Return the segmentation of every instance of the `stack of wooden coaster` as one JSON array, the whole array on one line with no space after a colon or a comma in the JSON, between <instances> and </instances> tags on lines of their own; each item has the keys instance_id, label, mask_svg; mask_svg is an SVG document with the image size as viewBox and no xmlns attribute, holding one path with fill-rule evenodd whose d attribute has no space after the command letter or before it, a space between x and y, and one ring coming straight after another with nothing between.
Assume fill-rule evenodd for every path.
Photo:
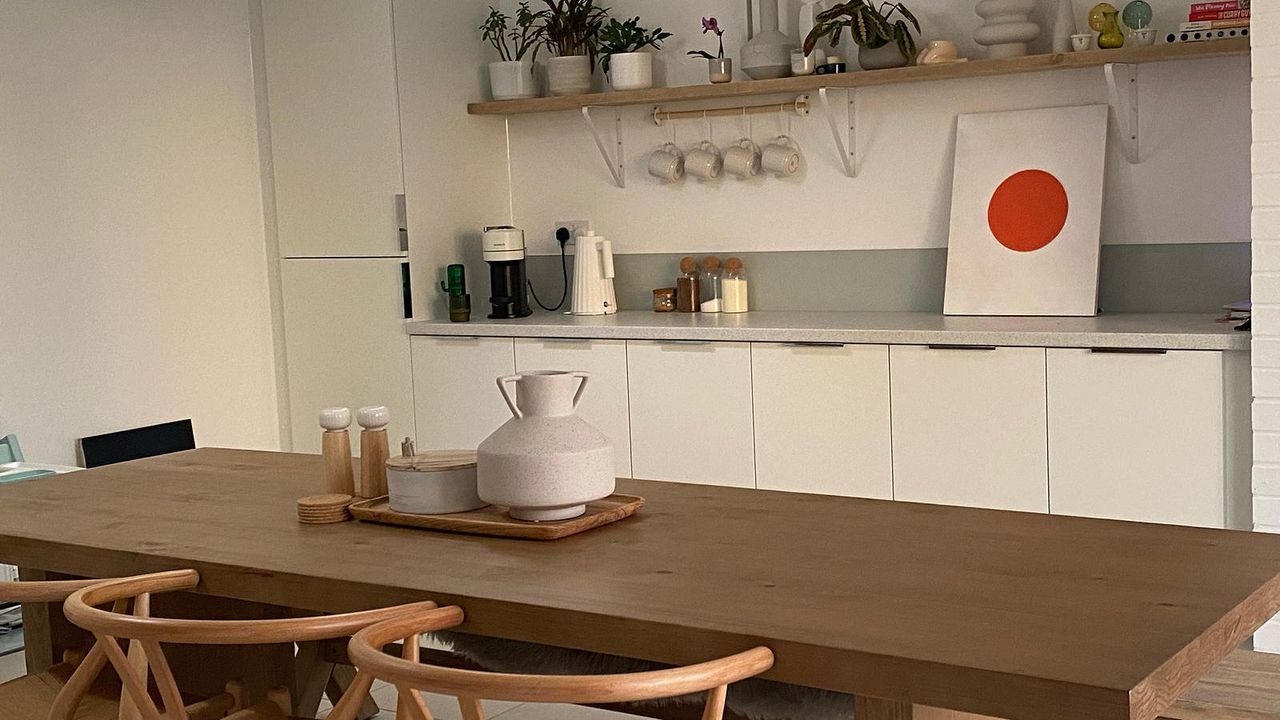
<instances>
[{"instance_id":1,"label":"stack of wooden coaster","mask_svg":"<svg viewBox=\"0 0 1280 720\"><path fill-rule=\"evenodd\" d=\"M353 501L353 496L345 494L327 494L302 498L297 501L297 510L299 522L303 524L311 524L315 525L341 523L353 519L347 508Z\"/></svg>"}]
</instances>

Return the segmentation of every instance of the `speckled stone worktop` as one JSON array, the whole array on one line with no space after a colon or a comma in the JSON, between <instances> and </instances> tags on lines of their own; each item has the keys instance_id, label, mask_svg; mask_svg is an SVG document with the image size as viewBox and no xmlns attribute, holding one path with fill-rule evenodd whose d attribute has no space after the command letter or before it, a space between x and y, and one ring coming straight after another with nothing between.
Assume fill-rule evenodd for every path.
<instances>
[{"instance_id":1,"label":"speckled stone worktop","mask_svg":"<svg viewBox=\"0 0 1280 720\"><path fill-rule=\"evenodd\" d=\"M1249 350L1250 333L1233 330L1231 324L1217 323L1211 314L1121 314L1084 318L1018 317L947 317L933 313L895 312L755 312L740 315L657 313L642 311L624 311L615 316L581 317L544 313L520 320L475 319L467 324L444 321L411 321L405 324L409 334L428 336L621 339L629 340L926 345L964 345L1099 348L1140 348L1178 350Z\"/></svg>"}]
</instances>

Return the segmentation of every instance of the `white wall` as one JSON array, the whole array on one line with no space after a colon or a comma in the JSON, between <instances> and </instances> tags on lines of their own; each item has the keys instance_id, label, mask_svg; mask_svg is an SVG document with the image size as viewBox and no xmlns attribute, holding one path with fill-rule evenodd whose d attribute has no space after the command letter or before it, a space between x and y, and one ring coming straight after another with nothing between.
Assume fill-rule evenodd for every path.
<instances>
[{"instance_id":1,"label":"white wall","mask_svg":"<svg viewBox=\"0 0 1280 720\"><path fill-rule=\"evenodd\" d=\"M1101 67L1056 73L864 89L859 91L860 176L851 180L844 176L822 110L790 125L807 158L807 171L795 179L724 180L705 184L689 180L678 186L662 186L645 174L645 156L671 136L647 120L648 107L625 110L624 138L629 156L627 189L616 188L575 112L512 118L510 124L515 221L529 232L536 252L554 252L550 234L556 220L587 218L624 253L946 247L956 114L1107 102ZM1103 241L1108 244L1248 241L1248 61L1240 57L1140 67L1144 162L1136 167L1126 163L1114 131L1107 173ZM679 0L614 0L614 15L640 14L646 22L677 33L660 55L668 86L707 82L705 61L685 57L686 49L714 49L713 37L699 35L701 15L716 15L727 28L726 52L733 57L745 37L743 0L715 0L694 4ZM927 37L957 39L963 54L982 57L971 37L980 20L969 3L918 2L910 4L920 17ZM1159 28L1168 28L1185 18L1185 1L1154 0ZM677 143L689 148L705 135L701 119L678 124ZM738 118L714 122L714 140L723 147L742 133ZM777 117L756 118L753 134L758 143L781 131ZM1036 18L1046 28L1054 0L1041 0ZM1032 49L1045 52L1051 47L1047 31ZM1090 0L1076 0L1082 28ZM794 24L798 3L791 0L788 24Z\"/></svg>"},{"instance_id":2,"label":"white wall","mask_svg":"<svg viewBox=\"0 0 1280 720\"><path fill-rule=\"evenodd\" d=\"M1280 7L1275 3L1259 3L1254 9L1252 44L1253 169L1253 320L1254 464L1253 478L1255 526L1260 531L1280 532ZM1257 638L1257 647L1280 652L1280 620L1274 620Z\"/></svg>"},{"instance_id":3,"label":"white wall","mask_svg":"<svg viewBox=\"0 0 1280 720\"><path fill-rule=\"evenodd\" d=\"M243 2L8 0L0 4L0 307L0 432L17 432L29 459L71 464L76 437L185 417L193 417L198 444L274 449L279 443L247 5Z\"/></svg>"}]
</instances>

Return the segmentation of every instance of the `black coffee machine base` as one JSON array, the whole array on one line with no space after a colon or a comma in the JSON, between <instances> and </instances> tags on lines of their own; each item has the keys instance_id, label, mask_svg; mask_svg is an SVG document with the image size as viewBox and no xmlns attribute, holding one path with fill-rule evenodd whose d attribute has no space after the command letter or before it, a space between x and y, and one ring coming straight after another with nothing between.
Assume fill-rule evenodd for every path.
<instances>
[{"instance_id":1,"label":"black coffee machine base","mask_svg":"<svg viewBox=\"0 0 1280 720\"><path fill-rule=\"evenodd\" d=\"M532 315L532 310L528 300L528 285L525 260L500 262L489 262L492 295L490 301L492 309L488 319L519 319Z\"/></svg>"}]
</instances>

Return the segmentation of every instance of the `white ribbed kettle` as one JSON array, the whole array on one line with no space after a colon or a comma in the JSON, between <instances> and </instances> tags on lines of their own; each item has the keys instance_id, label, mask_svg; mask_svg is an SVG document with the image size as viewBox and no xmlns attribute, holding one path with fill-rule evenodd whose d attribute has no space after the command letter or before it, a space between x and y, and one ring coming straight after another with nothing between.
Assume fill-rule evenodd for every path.
<instances>
[{"instance_id":1,"label":"white ribbed kettle","mask_svg":"<svg viewBox=\"0 0 1280 720\"><path fill-rule=\"evenodd\" d=\"M585 316L613 314L617 312L616 300L614 293L613 280L615 276L611 243L605 238L587 230L577 236L574 264L574 273L571 314Z\"/></svg>"}]
</instances>

